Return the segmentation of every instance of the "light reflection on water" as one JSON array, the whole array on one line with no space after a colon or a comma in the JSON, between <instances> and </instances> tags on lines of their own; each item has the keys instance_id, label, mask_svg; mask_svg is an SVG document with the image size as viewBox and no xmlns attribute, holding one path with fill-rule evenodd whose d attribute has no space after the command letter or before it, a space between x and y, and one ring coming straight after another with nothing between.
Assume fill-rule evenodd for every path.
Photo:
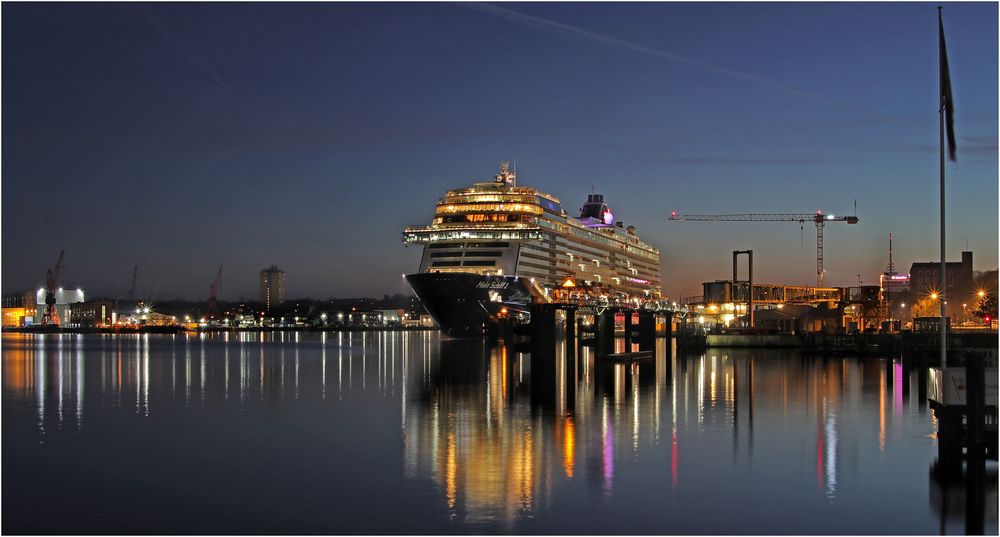
<instances>
[{"instance_id":1,"label":"light reflection on water","mask_svg":"<svg viewBox=\"0 0 1000 537\"><path fill-rule=\"evenodd\" d=\"M631 364L605 364L584 347L576 359L567 359L564 348L548 359L469 341L442 342L430 332L330 333L196 335L3 335L4 531L371 533L544 532L599 533L914 533L965 532L955 493L927 478L936 453L932 415L919 397L919 376L897 359L807 358L786 350L712 350L700 356L668 357L660 339L656 359ZM996 531L996 465L987 476L986 532ZM111 498L134 511L133 518L109 517ZM160 462L161 468L121 457L131 451ZM163 521L162 513L186 510L194 515ZM203 495L178 495L177 490L209 490ZM123 497L122 490L141 490L142 498Z\"/></svg>"}]
</instances>

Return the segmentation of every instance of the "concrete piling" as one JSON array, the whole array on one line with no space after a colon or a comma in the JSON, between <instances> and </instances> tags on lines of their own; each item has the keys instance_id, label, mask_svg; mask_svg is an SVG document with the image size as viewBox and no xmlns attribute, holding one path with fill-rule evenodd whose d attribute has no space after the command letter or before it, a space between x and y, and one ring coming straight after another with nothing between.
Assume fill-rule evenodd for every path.
<instances>
[{"instance_id":1,"label":"concrete piling","mask_svg":"<svg viewBox=\"0 0 1000 537\"><path fill-rule=\"evenodd\" d=\"M633 324L633 314L632 310L623 310L624 334L624 352L631 352Z\"/></svg>"},{"instance_id":2,"label":"concrete piling","mask_svg":"<svg viewBox=\"0 0 1000 537\"><path fill-rule=\"evenodd\" d=\"M656 326L654 313L650 311L639 311L639 351L655 351Z\"/></svg>"},{"instance_id":3,"label":"concrete piling","mask_svg":"<svg viewBox=\"0 0 1000 537\"><path fill-rule=\"evenodd\" d=\"M615 330L614 313L612 310L607 310L597 315L597 331L596 335L597 343L597 354L604 356L614 353Z\"/></svg>"}]
</instances>

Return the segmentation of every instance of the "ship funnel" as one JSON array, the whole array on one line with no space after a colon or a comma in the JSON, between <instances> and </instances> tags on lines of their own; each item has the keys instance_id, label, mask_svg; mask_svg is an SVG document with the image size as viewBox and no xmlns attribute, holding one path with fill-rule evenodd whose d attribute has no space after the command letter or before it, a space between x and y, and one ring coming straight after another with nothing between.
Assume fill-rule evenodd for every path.
<instances>
[{"instance_id":1,"label":"ship funnel","mask_svg":"<svg viewBox=\"0 0 1000 537\"><path fill-rule=\"evenodd\" d=\"M516 172L511 171L510 164L508 161L502 161L500 168L500 172L495 176L496 183L501 185L512 186L516 186Z\"/></svg>"}]
</instances>

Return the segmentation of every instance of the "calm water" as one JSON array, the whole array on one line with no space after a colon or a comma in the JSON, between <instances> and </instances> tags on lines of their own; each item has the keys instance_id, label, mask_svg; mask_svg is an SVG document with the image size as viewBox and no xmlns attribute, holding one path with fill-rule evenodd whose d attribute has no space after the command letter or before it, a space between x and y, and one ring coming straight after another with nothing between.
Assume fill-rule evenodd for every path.
<instances>
[{"instance_id":1,"label":"calm water","mask_svg":"<svg viewBox=\"0 0 1000 537\"><path fill-rule=\"evenodd\" d=\"M763 533L965 533L965 488L937 486L930 471L936 456L934 416L918 398L918 377L891 359L807 358L790 351L715 350L699 356L662 358L639 365L598 365L586 350L575 362L555 364L477 342L441 342L435 333L359 333L194 336L3 335L2 532L195 533ZM997 469L993 462L987 464L985 532L997 533Z\"/></svg>"}]
</instances>

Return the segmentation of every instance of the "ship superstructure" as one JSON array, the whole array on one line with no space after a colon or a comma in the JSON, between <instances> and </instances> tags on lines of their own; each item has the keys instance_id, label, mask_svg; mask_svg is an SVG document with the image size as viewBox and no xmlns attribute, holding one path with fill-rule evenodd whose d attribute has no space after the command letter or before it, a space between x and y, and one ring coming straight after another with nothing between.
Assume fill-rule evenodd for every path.
<instances>
[{"instance_id":1,"label":"ship superstructure","mask_svg":"<svg viewBox=\"0 0 1000 537\"><path fill-rule=\"evenodd\" d=\"M431 225L405 228L403 235L404 243L425 245L419 273L406 277L417 294L448 335L457 335L467 328L476 333L477 326L494 314L493 310L509 302L527 304L533 297L541 299L548 289L565 285L568 280L575 285L600 287L608 293L656 298L660 295L659 251L640 240L633 227L618 222L600 194L590 194L578 217L569 216L557 198L534 188L517 185L516 175L505 161L492 182L473 183L470 187L448 191L438 202ZM456 309L478 314L475 322L457 327L448 326L449 310ZM470 286L486 293L457 291Z\"/></svg>"}]
</instances>

